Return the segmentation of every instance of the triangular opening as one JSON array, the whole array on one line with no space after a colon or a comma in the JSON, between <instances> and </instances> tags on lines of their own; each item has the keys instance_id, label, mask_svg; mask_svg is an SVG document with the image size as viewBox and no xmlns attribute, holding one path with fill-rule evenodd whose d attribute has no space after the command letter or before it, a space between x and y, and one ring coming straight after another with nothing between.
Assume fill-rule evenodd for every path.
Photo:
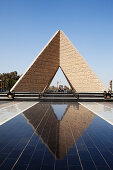
<instances>
[{"instance_id":1,"label":"triangular opening","mask_svg":"<svg viewBox=\"0 0 113 170\"><path fill-rule=\"evenodd\" d=\"M49 92L67 92L65 93L70 92L71 92L72 88L71 85L64 74L61 68L62 67L59 67L50 84L47 90Z\"/></svg>"},{"instance_id":2,"label":"triangular opening","mask_svg":"<svg viewBox=\"0 0 113 170\"><path fill-rule=\"evenodd\" d=\"M57 104L53 104L51 105L58 120L61 120L66 110L68 105L66 104L60 104L62 105Z\"/></svg>"}]
</instances>

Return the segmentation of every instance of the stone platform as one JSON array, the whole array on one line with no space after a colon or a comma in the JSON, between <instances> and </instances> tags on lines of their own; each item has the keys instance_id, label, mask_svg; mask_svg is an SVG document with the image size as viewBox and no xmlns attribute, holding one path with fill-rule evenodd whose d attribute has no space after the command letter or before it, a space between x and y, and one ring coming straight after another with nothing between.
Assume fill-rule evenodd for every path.
<instances>
[{"instance_id":1,"label":"stone platform","mask_svg":"<svg viewBox=\"0 0 113 170\"><path fill-rule=\"evenodd\" d=\"M32 101L49 102L105 102L105 101L109 102L113 102L113 95L112 93L111 99L104 99L103 93L80 93L76 94L68 93L48 93L44 94L36 93L15 93L15 96L14 101ZM7 101L12 100L14 99L10 99L7 97L7 93L0 93L0 100L3 101Z\"/></svg>"}]
</instances>

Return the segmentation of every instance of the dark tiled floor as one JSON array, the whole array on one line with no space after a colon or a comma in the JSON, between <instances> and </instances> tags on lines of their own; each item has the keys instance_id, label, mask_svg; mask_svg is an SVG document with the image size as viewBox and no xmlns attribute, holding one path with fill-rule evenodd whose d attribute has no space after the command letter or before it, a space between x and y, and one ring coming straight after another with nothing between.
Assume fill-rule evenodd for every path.
<instances>
[{"instance_id":1,"label":"dark tiled floor","mask_svg":"<svg viewBox=\"0 0 113 170\"><path fill-rule=\"evenodd\" d=\"M46 170L64 170L74 170L85 169L85 170L92 169L90 170L97 169L101 170L106 169L113 169L113 126L109 124L82 106L77 103L65 104L61 104L39 103L6 123L0 126L0 170L5 169L5 170L14 169L28 169L39 170L37 169Z\"/></svg>"}]
</instances>

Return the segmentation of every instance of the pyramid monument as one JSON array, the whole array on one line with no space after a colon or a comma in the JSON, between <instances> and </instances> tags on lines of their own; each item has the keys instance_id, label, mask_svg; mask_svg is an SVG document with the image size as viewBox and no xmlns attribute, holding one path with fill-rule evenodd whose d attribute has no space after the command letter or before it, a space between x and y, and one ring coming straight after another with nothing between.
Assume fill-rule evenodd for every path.
<instances>
[{"instance_id":1,"label":"pyramid monument","mask_svg":"<svg viewBox=\"0 0 113 170\"><path fill-rule=\"evenodd\" d=\"M52 38L44 48L39 54L33 62L28 68L26 71L15 84L12 88L11 91L20 92L44 92L49 86L57 71L60 66L62 70L70 85L72 89L78 92L103 92L105 89L104 85L103 85L99 79L95 74L88 64L73 45L64 33L63 31L59 30L58 30Z\"/></svg>"}]
</instances>

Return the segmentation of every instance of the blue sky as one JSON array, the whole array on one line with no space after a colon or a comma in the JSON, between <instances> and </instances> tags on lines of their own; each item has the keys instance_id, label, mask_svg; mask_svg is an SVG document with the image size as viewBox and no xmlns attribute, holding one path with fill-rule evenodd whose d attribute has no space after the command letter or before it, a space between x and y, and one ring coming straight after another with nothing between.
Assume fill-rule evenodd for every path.
<instances>
[{"instance_id":1,"label":"blue sky","mask_svg":"<svg viewBox=\"0 0 113 170\"><path fill-rule=\"evenodd\" d=\"M0 0L0 73L13 71L17 70L19 74L22 74L27 68L46 44L56 31L59 29L63 30L66 35L68 36L71 41L95 72L105 85L108 85L110 80L113 79L113 15L113 0Z\"/></svg>"}]
</instances>

